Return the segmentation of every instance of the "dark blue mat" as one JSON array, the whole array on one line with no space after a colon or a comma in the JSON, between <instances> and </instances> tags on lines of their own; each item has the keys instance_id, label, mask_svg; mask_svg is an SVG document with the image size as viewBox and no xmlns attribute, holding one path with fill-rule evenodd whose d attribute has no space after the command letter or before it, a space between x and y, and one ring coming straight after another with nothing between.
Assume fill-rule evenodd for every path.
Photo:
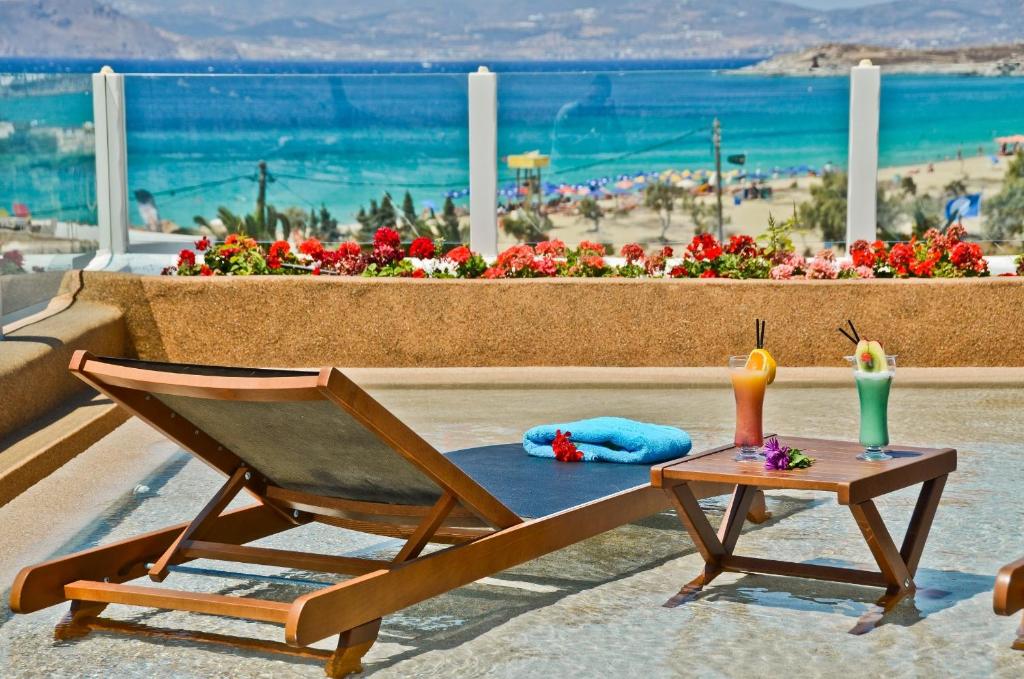
<instances>
[{"instance_id":1,"label":"dark blue mat","mask_svg":"<svg viewBox=\"0 0 1024 679\"><path fill-rule=\"evenodd\" d=\"M650 466L596 462L564 463L551 459L533 457L526 454L521 443L512 443L479 447L450 452L445 455L471 477L519 516L534 518L544 516L632 488L650 483Z\"/></svg>"}]
</instances>

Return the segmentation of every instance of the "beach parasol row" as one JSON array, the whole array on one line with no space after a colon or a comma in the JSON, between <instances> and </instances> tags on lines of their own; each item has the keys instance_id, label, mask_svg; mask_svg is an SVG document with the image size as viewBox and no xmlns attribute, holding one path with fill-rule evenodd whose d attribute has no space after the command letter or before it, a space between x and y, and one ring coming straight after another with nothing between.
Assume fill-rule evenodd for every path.
<instances>
[{"instance_id":1,"label":"beach parasol row","mask_svg":"<svg viewBox=\"0 0 1024 679\"><path fill-rule=\"evenodd\" d=\"M666 169L658 172L641 172L594 178L579 182L567 182L555 183L548 181L542 182L541 187L544 196L560 196L572 198L592 197L606 195L620 195L642 191L651 182L668 183L683 189L694 189L704 184L715 185L715 172L702 169ZM722 173L727 183L746 181L761 181L786 177L792 178L820 174L816 168L806 165L784 167L774 167L768 172L759 169L748 171L732 169ZM528 187L511 182L501 186L498 193L500 197L512 199L527 195ZM463 198L469 195L468 187L444 192L445 197L454 199Z\"/></svg>"}]
</instances>

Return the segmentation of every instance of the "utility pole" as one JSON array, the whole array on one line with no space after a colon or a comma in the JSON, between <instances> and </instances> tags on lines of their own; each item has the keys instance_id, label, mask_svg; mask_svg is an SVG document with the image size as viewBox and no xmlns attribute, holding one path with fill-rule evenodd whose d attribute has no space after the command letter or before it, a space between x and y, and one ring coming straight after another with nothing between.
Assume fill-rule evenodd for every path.
<instances>
[{"instance_id":1,"label":"utility pole","mask_svg":"<svg viewBox=\"0 0 1024 679\"><path fill-rule=\"evenodd\" d=\"M713 142L715 159L716 185L717 217L717 229L719 242L724 242L724 227L723 212L722 189L723 178L722 177L721 154L721 127L720 122L716 116L713 122Z\"/></svg>"},{"instance_id":2,"label":"utility pole","mask_svg":"<svg viewBox=\"0 0 1024 679\"><path fill-rule=\"evenodd\" d=\"M256 217L259 228L261 232L266 228L266 195L267 173L267 162L262 160L258 164L258 191L256 207Z\"/></svg>"}]
</instances>

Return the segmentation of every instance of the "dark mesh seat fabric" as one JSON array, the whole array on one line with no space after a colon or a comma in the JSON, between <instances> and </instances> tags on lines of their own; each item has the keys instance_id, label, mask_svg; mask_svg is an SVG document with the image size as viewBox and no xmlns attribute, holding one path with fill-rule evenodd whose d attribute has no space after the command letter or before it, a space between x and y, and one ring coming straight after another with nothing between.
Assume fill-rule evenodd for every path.
<instances>
[{"instance_id":1,"label":"dark mesh seat fabric","mask_svg":"<svg viewBox=\"0 0 1024 679\"><path fill-rule=\"evenodd\" d=\"M527 455L521 443L513 443L472 448L445 453L450 460L518 515L533 518L544 516L619 492L650 483L650 466L591 462L567 463Z\"/></svg>"}]
</instances>

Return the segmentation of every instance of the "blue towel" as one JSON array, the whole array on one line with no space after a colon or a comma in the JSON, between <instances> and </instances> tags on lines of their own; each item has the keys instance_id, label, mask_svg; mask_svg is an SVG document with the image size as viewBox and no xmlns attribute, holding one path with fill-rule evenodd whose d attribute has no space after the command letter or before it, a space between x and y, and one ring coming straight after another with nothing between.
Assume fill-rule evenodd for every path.
<instances>
[{"instance_id":1,"label":"blue towel","mask_svg":"<svg viewBox=\"0 0 1024 679\"><path fill-rule=\"evenodd\" d=\"M573 422L538 426L530 429L523 435L523 444L527 454L538 457L555 458L552 446L557 430L571 433L571 440L583 454L583 461L593 461L635 464L652 464L684 456L690 451L692 443L687 432L669 426L645 423L617 417L600 417Z\"/></svg>"}]
</instances>

